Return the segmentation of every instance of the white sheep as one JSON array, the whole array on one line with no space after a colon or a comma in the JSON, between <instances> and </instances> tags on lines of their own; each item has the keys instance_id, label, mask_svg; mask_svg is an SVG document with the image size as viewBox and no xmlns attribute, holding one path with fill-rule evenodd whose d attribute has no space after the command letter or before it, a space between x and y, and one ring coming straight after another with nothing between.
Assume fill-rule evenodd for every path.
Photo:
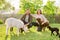
<instances>
[{"instance_id":1,"label":"white sheep","mask_svg":"<svg viewBox=\"0 0 60 40\"><path fill-rule=\"evenodd\" d=\"M19 29L22 28L26 33L28 30L28 29L21 20L14 18L9 18L5 21L6 27L6 35L8 35L8 29L11 27L17 27L17 33L19 36Z\"/></svg>"}]
</instances>

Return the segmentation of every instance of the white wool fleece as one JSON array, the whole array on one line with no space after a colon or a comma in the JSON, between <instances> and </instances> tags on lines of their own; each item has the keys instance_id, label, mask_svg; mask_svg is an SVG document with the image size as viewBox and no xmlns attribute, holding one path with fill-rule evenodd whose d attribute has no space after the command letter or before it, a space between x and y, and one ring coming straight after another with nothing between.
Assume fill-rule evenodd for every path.
<instances>
[{"instance_id":1,"label":"white wool fleece","mask_svg":"<svg viewBox=\"0 0 60 40\"><path fill-rule=\"evenodd\" d=\"M6 35L8 35L8 29L11 27L17 27L17 31L19 35L19 29L22 28L24 28L22 29L26 32L28 29L21 20L14 18L9 18L5 21L6 27Z\"/></svg>"}]
</instances>

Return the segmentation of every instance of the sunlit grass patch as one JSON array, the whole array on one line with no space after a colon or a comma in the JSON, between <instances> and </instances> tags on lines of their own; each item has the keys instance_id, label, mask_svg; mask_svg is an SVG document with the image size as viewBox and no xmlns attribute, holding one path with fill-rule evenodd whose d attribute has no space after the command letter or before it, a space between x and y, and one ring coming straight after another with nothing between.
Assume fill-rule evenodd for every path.
<instances>
[{"instance_id":1,"label":"sunlit grass patch","mask_svg":"<svg viewBox=\"0 0 60 40\"><path fill-rule=\"evenodd\" d=\"M41 32L37 32L36 29L36 27L32 27L29 32L25 33L20 33L20 35L18 36L16 35L17 31L16 33L17 29L14 27L13 33L12 31L11 33L9 29L9 35L6 39L6 26L3 24L1 24L0 27L0 40L6 40L4 39L9 40L59 40L58 36L52 35L52 37L50 32L46 27L46 31ZM60 24L50 24L51 27L56 27L60 29L60 26L59 28Z\"/></svg>"}]
</instances>

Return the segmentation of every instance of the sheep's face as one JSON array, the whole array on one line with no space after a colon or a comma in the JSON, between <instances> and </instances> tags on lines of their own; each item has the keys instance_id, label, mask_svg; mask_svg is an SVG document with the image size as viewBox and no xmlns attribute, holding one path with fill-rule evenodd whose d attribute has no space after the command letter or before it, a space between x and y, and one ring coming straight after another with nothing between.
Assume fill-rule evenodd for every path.
<instances>
[{"instance_id":1,"label":"sheep's face","mask_svg":"<svg viewBox=\"0 0 60 40\"><path fill-rule=\"evenodd\" d=\"M24 28L23 28L26 33L28 30L28 29L25 25Z\"/></svg>"}]
</instances>

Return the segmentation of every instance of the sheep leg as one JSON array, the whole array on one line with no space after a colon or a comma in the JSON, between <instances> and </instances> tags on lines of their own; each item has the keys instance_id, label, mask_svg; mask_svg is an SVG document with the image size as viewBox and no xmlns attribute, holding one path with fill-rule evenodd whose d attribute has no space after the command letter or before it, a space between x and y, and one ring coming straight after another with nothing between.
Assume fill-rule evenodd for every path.
<instances>
[{"instance_id":1,"label":"sheep leg","mask_svg":"<svg viewBox=\"0 0 60 40\"><path fill-rule=\"evenodd\" d=\"M19 32L21 31L21 34L24 30L21 28L20 27Z\"/></svg>"},{"instance_id":2,"label":"sheep leg","mask_svg":"<svg viewBox=\"0 0 60 40\"><path fill-rule=\"evenodd\" d=\"M6 30L6 35L8 35L8 31L9 27L7 25Z\"/></svg>"},{"instance_id":3,"label":"sheep leg","mask_svg":"<svg viewBox=\"0 0 60 40\"><path fill-rule=\"evenodd\" d=\"M17 28L17 34L19 37L19 28Z\"/></svg>"},{"instance_id":4,"label":"sheep leg","mask_svg":"<svg viewBox=\"0 0 60 40\"><path fill-rule=\"evenodd\" d=\"M13 31L13 27L12 28L11 26L10 31Z\"/></svg>"},{"instance_id":5,"label":"sheep leg","mask_svg":"<svg viewBox=\"0 0 60 40\"><path fill-rule=\"evenodd\" d=\"M21 32L22 34L24 30L21 28Z\"/></svg>"}]
</instances>

